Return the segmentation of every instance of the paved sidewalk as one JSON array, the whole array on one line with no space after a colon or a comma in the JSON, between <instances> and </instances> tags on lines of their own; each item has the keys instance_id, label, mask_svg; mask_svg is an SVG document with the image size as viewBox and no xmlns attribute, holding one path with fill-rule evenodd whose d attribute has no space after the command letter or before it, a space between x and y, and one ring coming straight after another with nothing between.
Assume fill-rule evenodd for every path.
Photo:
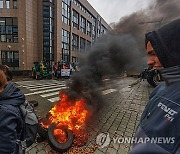
<instances>
[{"instance_id":1,"label":"paved sidewalk","mask_svg":"<svg viewBox=\"0 0 180 154\"><path fill-rule=\"evenodd\" d=\"M104 97L105 104L101 110L96 117L98 117L92 123L88 124L87 130L89 133L89 141L85 144L87 145L82 147L76 148L78 147L73 147L66 153L86 154L84 153L105 154L127 154L130 148L130 144L126 143L114 143L113 138L122 137L122 138L127 137L133 137L137 126L139 122L140 117L145 106L150 93L153 89L148 85L146 81L142 81L126 87L116 92L110 96L109 95ZM54 154L58 153L51 149L47 142L42 142L40 143L34 143L31 147L27 149L27 154ZM101 136L109 134L110 138L110 143L106 140L109 144L103 148L96 144L96 139L99 134L101 134ZM101 144L102 147L106 144ZM107 140L107 135L106 138Z\"/></svg>"}]
</instances>

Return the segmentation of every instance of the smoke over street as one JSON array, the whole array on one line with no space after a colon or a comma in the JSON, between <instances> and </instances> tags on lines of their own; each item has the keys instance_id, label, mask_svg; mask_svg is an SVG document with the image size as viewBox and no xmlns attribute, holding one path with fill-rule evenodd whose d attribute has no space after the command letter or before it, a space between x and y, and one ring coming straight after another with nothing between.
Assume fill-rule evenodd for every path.
<instances>
[{"instance_id":1,"label":"smoke over street","mask_svg":"<svg viewBox=\"0 0 180 154\"><path fill-rule=\"evenodd\" d=\"M132 14L121 19L119 23L114 24L111 32L105 35L95 43L95 45L88 51L88 55L85 56L81 62L80 67L80 71L74 74L72 78L72 82L69 86L69 94L75 98L82 97L86 98L89 103L94 106L99 106L102 102L101 95L99 94L97 89L99 85L101 85L103 76L113 74L119 74L125 71L140 71L143 67L145 61L144 57L145 53L144 38L144 34L148 31L153 30L160 27L170 21L177 18L180 13L180 8L179 4L177 0L158 0L153 3L145 10L141 10Z\"/></svg>"}]
</instances>

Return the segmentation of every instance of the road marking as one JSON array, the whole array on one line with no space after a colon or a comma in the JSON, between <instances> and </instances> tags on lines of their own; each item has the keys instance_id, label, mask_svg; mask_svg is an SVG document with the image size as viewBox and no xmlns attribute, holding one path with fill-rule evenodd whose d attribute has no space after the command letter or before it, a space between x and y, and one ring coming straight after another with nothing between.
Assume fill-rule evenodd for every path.
<instances>
[{"instance_id":1,"label":"road marking","mask_svg":"<svg viewBox=\"0 0 180 154\"><path fill-rule=\"evenodd\" d=\"M38 85L47 84L52 84L64 82L63 83L66 81L61 81L51 80L50 83L49 82L48 80L37 80L39 81L36 80L34 81L28 81L28 83L25 82L25 84L23 81L19 82L15 82L15 83L20 85L23 86L31 86Z\"/></svg>"},{"instance_id":2,"label":"road marking","mask_svg":"<svg viewBox=\"0 0 180 154\"><path fill-rule=\"evenodd\" d=\"M59 87L64 87L66 85L56 85L52 86L45 87L37 88L29 88L30 91L34 91L47 89Z\"/></svg>"},{"instance_id":3,"label":"road marking","mask_svg":"<svg viewBox=\"0 0 180 154\"><path fill-rule=\"evenodd\" d=\"M104 79L101 81L109 81L111 79L106 78L108 79Z\"/></svg>"},{"instance_id":4,"label":"road marking","mask_svg":"<svg viewBox=\"0 0 180 154\"><path fill-rule=\"evenodd\" d=\"M34 92L25 94L25 96L29 96L32 95L45 93L59 90L68 88L65 86L66 87L57 88L46 90Z\"/></svg>"},{"instance_id":5,"label":"road marking","mask_svg":"<svg viewBox=\"0 0 180 154\"><path fill-rule=\"evenodd\" d=\"M133 89L129 86L123 88L118 92L129 92Z\"/></svg>"},{"instance_id":6,"label":"road marking","mask_svg":"<svg viewBox=\"0 0 180 154\"><path fill-rule=\"evenodd\" d=\"M49 94L39 95L44 98L45 97L47 97L59 94L59 90L58 92L48 93Z\"/></svg>"},{"instance_id":7,"label":"road marking","mask_svg":"<svg viewBox=\"0 0 180 154\"><path fill-rule=\"evenodd\" d=\"M16 81L18 82L14 82L18 84L23 83L28 83L33 81Z\"/></svg>"},{"instance_id":8,"label":"road marking","mask_svg":"<svg viewBox=\"0 0 180 154\"><path fill-rule=\"evenodd\" d=\"M49 102L54 102L59 101L59 97L55 97L47 100L51 101Z\"/></svg>"},{"instance_id":9,"label":"road marking","mask_svg":"<svg viewBox=\"0 0 180 154\"><path fill-rule=\"evenodd\" d=\"M63 84L64 86L64 83L47 83L45 84L40 84L34 85L30 85L26 86L28 85L24 85L21 87L27 88L40 87L48 86L52 85Z\"/></svg>"},{"instance_id":10,"label":"road marking","mask_svg":"<svg viewBox=\"0 0 180 154\"><path fill-rule=\"evenodd\" d=\"M60 82L49 82L45 81L47 82L37 82L39 83L35 82L34 84L34 82L30 84L25 84L22 86L38 86L46 84L53 84L62 83Z\"/></svg>"},{"instance_id":11,"label":"road marking","mask_svg":"<svg viewBox=\"0 0 180 154\"><path fill-rule=\"evenodd\" d=\"M115 89L110 89L102 91L102 95L106 95L113 92L118 91Z\"/></svg>"}]
</instances>

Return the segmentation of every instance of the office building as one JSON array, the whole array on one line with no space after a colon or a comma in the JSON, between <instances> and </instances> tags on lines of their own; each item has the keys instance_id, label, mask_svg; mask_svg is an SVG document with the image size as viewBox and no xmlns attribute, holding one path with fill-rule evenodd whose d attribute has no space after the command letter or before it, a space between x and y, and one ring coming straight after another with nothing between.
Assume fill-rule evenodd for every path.
<instances>
[{"instance_id":1,"label":"office building","mask_svg":"<svg viewBox=\"0 0 180 154\"><path fill-rule=\"evenodd\" d=\"M5 64L11 67L11 69L18 70L32 70L33 62L38 61L45 61L49 63L58 61L62 60L66 62L73 63L78 62L80 55L88 52L88 48L94 43L96 39L106 33L111 28L90 4L89 4L87 0L0 0L0 63Z\"/></svg>"}]
</instances>

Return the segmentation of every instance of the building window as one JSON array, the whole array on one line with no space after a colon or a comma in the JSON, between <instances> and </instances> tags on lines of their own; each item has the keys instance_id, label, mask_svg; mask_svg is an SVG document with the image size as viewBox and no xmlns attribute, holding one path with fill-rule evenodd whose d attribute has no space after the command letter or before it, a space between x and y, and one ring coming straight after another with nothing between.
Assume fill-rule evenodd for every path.
<instances>
[{"instance_id":1,"label":"building window","mask_svg":"<svg viewBox=\"0 0 180 154\"><path fill-rule=\"evenodd\" d=\"M0 0L0 8L4 8L3 1L4 0Z\"/></svg>"},{"instance_id":2,"label":"building window","mask_svg":"<svg viewBox=\"0 0 180 154\"><path fill-rule=\"evenodd\" d=\"M92 43L94 43L96 39L96 18L93 17L92 30Z\"/></svg>"},{"instance_id":3,"label":"building window","mask_svg":"<svg viewBox=\"0 0 180 154\"><path fill-rule=\"evenodd\" d=\"M79 36L74 34L72 34L72 50L74 51L78 51L79 49Z\"/></svg>"},{"instance_id":4,"label":"building window","mask_svg":"<svg viewBox=\"0 0 180 154\"><path fill-rule=\"evenodd\" d=\"M70 32L66 30L62 29L62 60L68 63L69 63L70 59Z\"/></svg>"},{"instance_id":5,"label":"building window","mask_svg":"<svg viewBox=\"0 0 180 154\"><path fill-rule=\"evenodd\" d=\"M85 50L86 44L86 40L84 38L80 38L80 49L83 53Z\"/></svg>"},{"instance_id":6,"label":"building window","mask_svg":"<svg viewBox=\"0 0 180 154\"><path fill-rule=\"evenodd\" d=\"M69 7L70 5L70 1L72 0L61 0L68 5Z\"/></svg>"},{"instance_id":7,"label":"building window","mask_svg":"<svg viewBox=\"0 0 180 154\"><path fill-rule=\"evenodd\" d=\"M19 52L17 51L1 51L1 56L2 64L5 65L9 66L10 67L19 67Z\"/></svg>"},{"instance_id":8,"label":"building window","mask_svg":"<svg viewBox=\"0 0 180 154\"><path fill-rule=\"evenodd\" d=\"M91 48L91 42L87 40L86 45L86 51L90 50Z\"/></svg>"},{"instance_id":9,"label":"building window","mask_svg":"<svg viewBox=\"0 0 180 154\"><path fill-rule=\"evenodd\" d=\"M63 1L62 4L62 22L68 25L70 25L70 6Z\"/></svg>"},{"instance_id":10,"label":"building window","mask_svg":"<svg viewBox=\"0 0 180 154\"><path fill-rule=\"evenodd\" d=\"M79 13L77 13L74 9L72 12L73 17L72 15L72 23L74 28L79 29Z\"/></svg>"},{"instance_id":11,"label":"building window","mask_svg":"<svg viewBox=\"0 0 180 154\"><path fill-rule=\"evenodd\" d=\"M13 42L17 43L18 41L18 23L17 18L0 18L0 42Z\"/></svg>"},{"instance_id":12,"label":"building window","mask_svg":"<svg viewBox=\"0 0 180 154\"><path fill-rule=\"evenodd\" d=\"M72 63L77 63L78 61L78 57L76 57L72 56Z\"/></svg>"},{"instance_id":13,"label":"building window","mask_svg":"<svg viewBox=\"0 0 180 154\"><path fill-rule=\"evenodd\" d=\"M10 7L10 0L6 0L6 8L9 9Z\"/></svg>"},{"instance_id":14,"label":"building window","mask_svg":"<svg viewBox=\"0 0 180 154\"><path fill-rule=\"evenodd\" d=\"M87 23L87 36L88 34L91 38L92 30L92 25L88 20Z\"/></svg>"},{"instance_id":15,"label":"building window","mask_svg":"<svg viewBox=\"0 0 180 154\"><path fill-rule=\"evenodd\" d=\"M50 61L54 61L54 1L52 0L43 0L43 57L44 61L47 61L45 62L50 63Z\"/></svg>"},{"instance_id":16,"label":"building window","mask_svg":"<svg viewBox=\"0 0 180 154\"><path fill-rule=\"evenodd\" d=\"M106 33L106 29L104 25L102 25L101 28L101 35L102 35Z\"/></svg>"},{"instance_id":17,"label":"building window","mask_svg":"<svg viewBox=\"0 0 180 154\"><path fill-rule=\"evenodd\" d=\"M17 0L13 0L13 9L17 9Z\"/></svg>"},{"instance_id":18,"label":"building window","mask_svg":"<svg viewBox=\"0 0 180 154\"><path fill-rule=\"evenodd\" d=\"M80 24L80 28L82 32L86 34L86 19L82 16L81 15L81 19L80 22L81 20Z\"/></svg>"}]
</instances>

